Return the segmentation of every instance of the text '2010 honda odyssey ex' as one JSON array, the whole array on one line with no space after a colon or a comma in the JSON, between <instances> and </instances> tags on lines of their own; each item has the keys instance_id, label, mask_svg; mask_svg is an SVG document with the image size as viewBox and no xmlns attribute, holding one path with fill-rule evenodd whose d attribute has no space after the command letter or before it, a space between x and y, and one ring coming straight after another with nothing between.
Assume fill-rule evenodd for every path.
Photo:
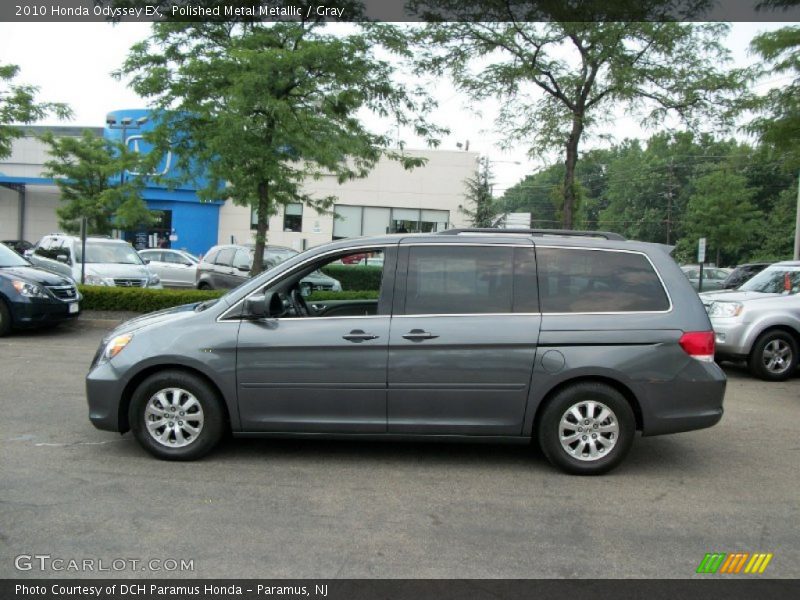
<instances>
[{"instance_id":1,"label":"text '2010 honda odyssey ex'","mask_svg":"<svg viewBox=\"0 0 800 600\"><path fill-rule=\"evenodd\" d=\"M527 442L536 438L548 459L563 470L580 474L602 474L622 462L638 429L645 436L706 428L720 421L726 378L714 361L714 337L706 310L664 246L627 241L616 235L587 232L452 230L437 234L400 235L344 240L313 248L270 269L217 300L158 312L124 323L103 340L86 379L91 421L100 429L123 432L130 429L144 448L161 459L195 460L212 449L228 429L238 436L310 436ZM380 267L347 266L371 271L353 278L362 289L350 289L343 279L343 300L330 292L315 300L303 278L330 263L347 263L350 254L377 256Z\"/></svg>"}]
</instances>

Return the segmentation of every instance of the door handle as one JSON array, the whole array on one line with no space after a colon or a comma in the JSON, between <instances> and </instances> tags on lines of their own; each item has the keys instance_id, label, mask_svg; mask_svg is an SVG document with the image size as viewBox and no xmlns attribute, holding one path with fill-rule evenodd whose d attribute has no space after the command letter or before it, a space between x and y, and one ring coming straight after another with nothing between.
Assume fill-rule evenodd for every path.
<instances>
[{"instance_id":1,"label":"door handle","mask_svg":"<svg viewBox=\"0 0 800 600\"><path fill-rule=\"evenodd\" d=\"M361 342L375 339L379 338L379 336L366 333L362 330L358 329L354 329L348 334L341 337L346 340L356 343L361 343Z\"/></svg>"},{"instance_id":2,"label":"door handle","mask_svg":"<svg viewBox=\"0 0 800 600\"><path fill-rule=\"evenodd\" d=\"M413 341L421 341L429 339L434 339L440 337L424 330L420 329L412 329L411 331L401 337Z\"/></svg>"}]
</instances>

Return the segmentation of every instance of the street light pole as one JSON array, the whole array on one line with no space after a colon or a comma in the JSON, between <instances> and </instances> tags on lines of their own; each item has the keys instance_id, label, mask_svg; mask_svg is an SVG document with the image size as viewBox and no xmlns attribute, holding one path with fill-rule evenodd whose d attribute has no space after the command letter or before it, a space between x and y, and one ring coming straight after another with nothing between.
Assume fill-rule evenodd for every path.
<instances>
[{"instance_id":1,"label":"street light pole","mask_svg":"<svg viewBox=\"0 0 800 600\"><path fill-rule=\"evenodd\" d=\"M143 116L136 119L135 124L131 117L122 117L118 122L116 117L113 113L106 116L106 124L109 129L114 130L116 129L121 130L122 144L126 152L128 148L127 141L127 132L129 128L135 129L139 129L149 120L147 116ZM120 174L120 186L124 185L126 170L123 165Z\"/></svg>"}]
</instances>

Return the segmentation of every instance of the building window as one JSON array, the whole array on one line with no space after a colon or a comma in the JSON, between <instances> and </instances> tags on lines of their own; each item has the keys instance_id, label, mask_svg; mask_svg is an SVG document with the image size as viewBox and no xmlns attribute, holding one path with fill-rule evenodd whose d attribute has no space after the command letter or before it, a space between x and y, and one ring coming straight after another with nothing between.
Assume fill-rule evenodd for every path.
<instances>
[{"instance_id":1,"label":"building window","mask_svg":"<svg viewBox=\"0 0 800 600\"><path fill-rule=\"evenodd\" d=\"M303 205L300 203L292 203L285 206L284 217L283 230L287 232L302 232L302 221Z\"/></svg>"},{"instance_id":2,"label":"building window","mask_svg":"<svg viewBox=\"0 0 800 600\"><path fill-rule=\"evenodd\" d=\"M257 228L257 212L255 208L251 206L251 210L250 229L252 230L256 230ZM267 230L269 230L269 218L268 216L267 223Z\"/></svg>"},{"instance_id":3,"label":"building window","mask_svg":"<svg viewBox=\"0 0 800 600\"><path fill-rule=\"evenodd\" d=\"M448 227L449 217L449 211L443 210L436 210L340 205L335 205L334 210L335 215L333 237L335 239L364 236L375 236L390 233L414 233L443 231Z\"/></svg>"}]
</instances>

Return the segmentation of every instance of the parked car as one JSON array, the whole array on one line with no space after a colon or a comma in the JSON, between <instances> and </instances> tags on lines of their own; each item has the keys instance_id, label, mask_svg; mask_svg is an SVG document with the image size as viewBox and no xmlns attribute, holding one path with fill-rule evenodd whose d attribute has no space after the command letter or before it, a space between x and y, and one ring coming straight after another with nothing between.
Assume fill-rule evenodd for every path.
<instances>
[{"instance_id":1,"label":"parked car","mask_svg":"<svg viewBox=\"0 0 800 600\"><path fill-rule=\"evenodd\" d=\"M212 247L204 256L197 267L196 283L197 289L230 289L239 285L251 277L250 273L253 263L254 249L252 244L243 245L224 245ZM264 252L264 269L269 269L300 253L292 249L278 246L266 246ZM320 272L316 271L307 275L305 280L313 290L328 291L341 291L342 287L339 281Z\"/></svg>"},{"instance_id":2,"label":"parked car","mask_svg":"<svg viewBox=\"0 0 800 600\"><path fill-rule=\"evenodd\" d=\"M699 297L662 245L626 241L614 234L572 232L569 236L478 230L455 230L437 234L395 235L334 241L289 258L218 299L149 314L121 325L102 340L87 376L88 416L97 428L121 432L131 430L141 445L156 457L171 460L195 460L210 451L228 430L239 436L328 436L361 439L478 440L527 444L535 437L552 464L574 474L599 474L621 463L639 430L646 436L708 428L721 420L726 377L714 361L714 332ZM361 299L308 301L308 276L327 265L364 251L383 255L383 274Z\"/></svg>"},{"instance_id":3,"label":"parked car","mask_svg":"<svg viewBox=\"0 0 800 600\"><path fill-rule=\"evenodd\" d=\"M722 285L722 289L735 289L763 270L772 263L748 263L736 266L724 281Z\"/></svg>"},{"instance_id":4,"label":"parked car","mask_svg":"<svg viewBox=\"0 0 800 600\"><path fill-rule=\"evenodd\" d=\"M80 296L72 280L32 266L30 262L0 242L0 337L6 334L13 328L24 328L52 324L78 317Z\"/></svg>"},{"instance_id":5,"label":"parked car","mask_svg":"<svg viewBox=\"0 0 800 600\"><path fill-rule=\"evenodd\" d=\"M716 336L716 354L718 359L746 360L750 370L754 375L768 381L782 381L794 376L800 354L800 279L800 261L786 261L771 265L736 289L701 294L701 298L709 313Z\"/></svg>"},{"instance_id":6,"label":"parked car","mask_svg":"<svg viewBox=\"0 0 800 600\"><path fill-rule=\"evenodd\" d=\"M169 249L146 249L138 252L140 256L150 269L154 273L160 278L162 285L170 287L195 287L196 282L197 266L199 259L186 251Z\"/></svg>"},{"instance_id":7,"label":"parked car","mask_svg":"<svg viewBox=\"0 0 800 600\"><path fill-rule=\"evenodd\" d=\"M721 289L731 270L715 267L703 267L703 280L702 291L707 291ZM700 268L696 265L689 265L681 267L681 269L689 280L695 290L699 290Z\"/></svg>"},{"instance_id":8,"label":"parked car","mask_svg":"<svg viewBox=\"0 0 800 600\"><path fill-rule=\"evenodd\" d=\"M20 255L25 256L26 251L33 249L33 244L25 240L3 240L2 243Z\"/></svg>"},{"instance_id":9,"label":"parked car","mask_svg":"<svg viewBox=\"0 0 800 600\"><path fill-rule=\"evenodd\" d=\"M86 285L161 288L160 278L149 269L132 246L126 241L104 237L90 237L86 239L85 281ZM62 234L51 234L43 237L36 245L30 259L33 264L41 268L69 277L78 282L81 280L82 256L82 243L79 237Z\"/></svg>"}]
</instances>

